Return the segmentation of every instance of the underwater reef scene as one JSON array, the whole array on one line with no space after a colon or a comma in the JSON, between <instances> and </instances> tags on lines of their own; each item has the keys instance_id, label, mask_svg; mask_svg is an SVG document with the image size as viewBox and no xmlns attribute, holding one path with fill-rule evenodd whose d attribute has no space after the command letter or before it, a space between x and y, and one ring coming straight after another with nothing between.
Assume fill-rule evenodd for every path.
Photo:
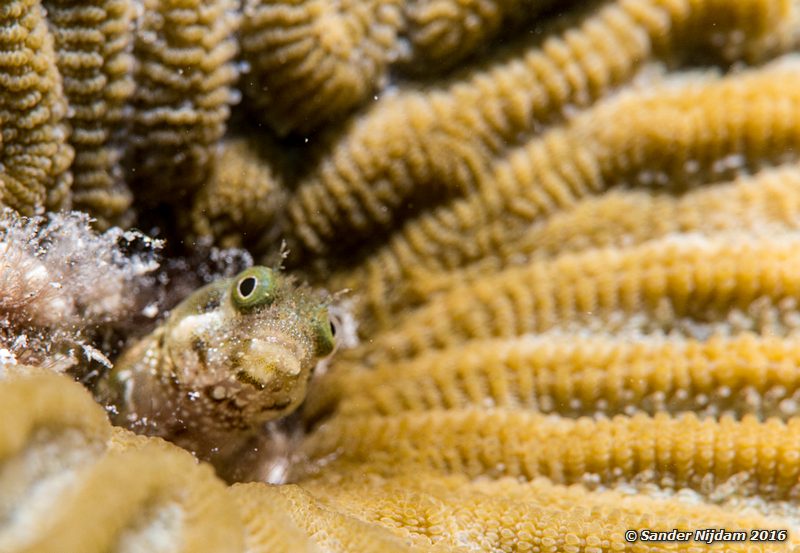
<instances>
[{"instance_id":1,"label":"underwater reef scene","mask_svg":"<svg viewBox=\"0 0 800 553\"><path fill-rule=\"evenodd\" d=\"M152 552L439 551L443 552L800 551L800 55L800 3L796 0L192 0L7 0L0 3L0 552ZM173 367L179 354L194 363L189 380L218 365L228 388L214 380L201 406ZM107 380L152 376L166 366L164 396L104 392ZM745 541L647 541L645 531L744 530ZM231 427L265 439L217 463L212 453ZM254 390L268 390L269 402L256 403ZM281 310L281 319L269 318L262 304ZM192 436L183 435L183 417L190 417Z\"/></svg>"}]
</instances>

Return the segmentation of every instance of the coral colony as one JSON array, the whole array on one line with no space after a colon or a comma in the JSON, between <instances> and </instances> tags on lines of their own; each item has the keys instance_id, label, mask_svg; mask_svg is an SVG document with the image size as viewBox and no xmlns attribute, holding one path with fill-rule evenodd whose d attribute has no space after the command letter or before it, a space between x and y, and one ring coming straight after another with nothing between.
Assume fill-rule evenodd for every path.
<instances>
[{"instance_id":1,"label":"coral colony","mask_svg":"<svg viewBox=\"0 0 800 553\"><path fill-rule=\"evenodd\" d=\"M604 0L577 2L517 0L9 0L0 4L0 354L0 551L106 552L441 551L533 552L698 551L712 544L729 551L787 551L800 545L800 59L800 4L791 0Z\"/></svg>"}]
</instances>

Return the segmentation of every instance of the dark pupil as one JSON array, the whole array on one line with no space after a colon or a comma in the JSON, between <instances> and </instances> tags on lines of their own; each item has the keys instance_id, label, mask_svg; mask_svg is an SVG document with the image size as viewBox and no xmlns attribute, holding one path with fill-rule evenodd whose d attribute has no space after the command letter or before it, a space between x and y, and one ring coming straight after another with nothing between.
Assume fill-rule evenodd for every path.
<instances>
[{"instance_id":1,"label":"dark pupil","mask_svg":"<svg viewBox=\"0 0 800 553\"><path fill-rule=\"evenodd\" d=\"M252 294L255 289L256 285L256 279L253 277L248 277L240 281L238 288L240 295L244 298L246 298Z\"/></svg>"},{"instance_id":2,"label":"dark pupil","mask_svg":"<svg viewBox=\"0 0 800 553\"><path fill-rule=\"evenodd\" d=\"M333 322L329 322L330 326L331 333L334 337L336 334L336 327Z\"/></svg>"}]
</instances>

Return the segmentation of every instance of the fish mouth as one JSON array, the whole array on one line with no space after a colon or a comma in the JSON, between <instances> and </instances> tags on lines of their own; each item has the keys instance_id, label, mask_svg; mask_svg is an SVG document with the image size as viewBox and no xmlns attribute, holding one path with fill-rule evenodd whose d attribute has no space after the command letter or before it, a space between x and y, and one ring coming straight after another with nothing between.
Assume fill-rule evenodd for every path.
<instances>
[{"instance_id":1,"label":"fish mouth","mask_svg":"<svg viewBox=\"0 0 800 553\"><path fill-rule=\"evenodd\" d=\"M300 359L296 348L285 342L277 339L262 339L256 338L251 340L250 344L239 365L240 369L236 375L237 380L260 389L297 379L302 371Z\"/></svg>"}]
</instances>

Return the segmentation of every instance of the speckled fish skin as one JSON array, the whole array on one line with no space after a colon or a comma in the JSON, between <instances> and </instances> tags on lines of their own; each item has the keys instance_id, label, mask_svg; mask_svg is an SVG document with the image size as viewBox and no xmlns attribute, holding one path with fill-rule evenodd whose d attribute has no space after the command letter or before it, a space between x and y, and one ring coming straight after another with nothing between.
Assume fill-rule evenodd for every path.
<instances>
[{"instance_id":1,"label":"speckled fish skin","mask_svg":"<svg viewBox=\"0 0 800 553\"><path fill-rule=\"evenodd\" d=\"M140 433L162 437L192 451L200 458L212 462L224 476L228 459L253 439L265 422L290 414L303 401L310 376L319 359L331 353L334 341L325 298L304 287L295 286L290 278L266 267L253 267L232 278L219 280L197 290L176 307L161 326L127 350L98 385L98 396L107 406L115 423Z\"/></svg>"}]
</instances>

